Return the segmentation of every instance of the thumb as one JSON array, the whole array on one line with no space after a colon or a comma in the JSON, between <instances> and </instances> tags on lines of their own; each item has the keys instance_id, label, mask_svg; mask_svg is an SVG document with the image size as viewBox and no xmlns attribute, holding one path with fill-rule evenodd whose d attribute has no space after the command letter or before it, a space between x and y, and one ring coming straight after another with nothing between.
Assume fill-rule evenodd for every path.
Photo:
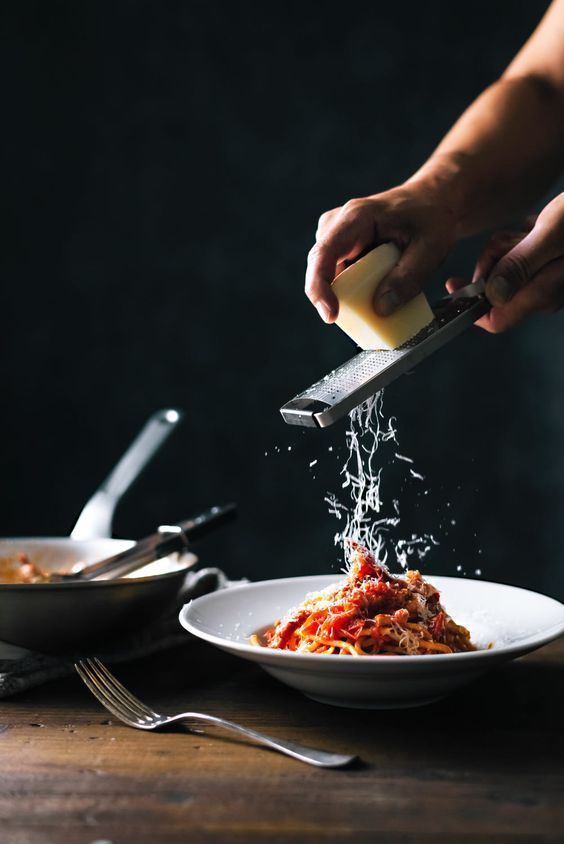
<instances>
[{"instance_id":1,"label":"thumb","mask_svg":"<svg viewBox=\"0 0 564 844\"><path fill-rule=\"evenodd\" d=\"M392 270L377 289L374 301L374 307L377 313L382 316L387 316L420 293L424 285L443 260L447 250L430 243L422 239L418 239L411 242L401 256L398 263Z\"/></svg>"},{"instance_id":2,"label":"thumb","mask_svg":"<svg viewBox=\"0 0 564 844\"><path fill-rule=\"evenodd\" d=\"M544 212L539 216L533 229L515 246L504 255L491 270L486 286L486 296L493 305L503 305L510 301L518 291L527 285L542 268L562 254L563 239L561 229L562 225L561 221L552 219L553 215L548 213L551 209L548 205Z\"/></svg>"}]
</instances>

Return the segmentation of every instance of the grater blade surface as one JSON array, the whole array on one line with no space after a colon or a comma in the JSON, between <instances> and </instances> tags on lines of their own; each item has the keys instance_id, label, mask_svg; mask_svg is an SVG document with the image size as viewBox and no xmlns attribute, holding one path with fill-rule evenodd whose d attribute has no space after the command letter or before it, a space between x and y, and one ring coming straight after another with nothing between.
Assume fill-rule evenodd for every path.
<instances>
[{"instance_id":1,"label":"grater blade surface","mask_svg":"<svg viewBox=\"0 0 564 844\"><path fill-rule=\"evenodd\" d=\"M483 294L483 285L472 284L443 299L433 308L435 319L413 338L396 350L362 351L302 392L281 408L281 413L287 424L311 427L327 427L400 376L411 370L420 362L459 334L487 312L490 306Z\"/></svg>"}]
</instances>

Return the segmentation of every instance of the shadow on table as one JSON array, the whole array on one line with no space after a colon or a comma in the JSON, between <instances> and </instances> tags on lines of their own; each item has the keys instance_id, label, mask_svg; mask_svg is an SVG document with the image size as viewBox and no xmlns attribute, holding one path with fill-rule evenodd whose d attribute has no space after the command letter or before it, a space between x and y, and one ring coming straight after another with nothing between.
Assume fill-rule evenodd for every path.
<instances>
[{"instance_id":1,"label":"shadow on table","mask_svg":"<svg viewBox=\"0 0 564 844\"><path fill-rule=\"evenodd\" d=\"M491 771L542 771L544 775L560 772L564 750L564 729L562 715L564 708L564 674L560 665L546 661L517 661L483 676L472 684L431 705L418 708L386 711L338 710L323 706L316 708L316 718L330 735L364 736L366 749L364 757L376 763L387 756L397 759L405 755L416 779L437 779L437 768L452 772L448 776L465 776L464 772Z\"/></svg>"},{"instance_id":2,"label":"shadow on table","mask_svg":"<svg viewBox=\"0 0 564 844\"><path fill-rule=\"evenodd\" d=\"M524 769L550 771L559 768L564 750L564 674L557 660L544 659L519 660L491 672L439 702L424 707L400 710L350 710L316 703L272 678L255 665L191 640L186 645L163 654L115 667L115 674L139 697L166 711L200 710L256 726L268 731L286 733L305 743L357 754L370 764L380 765L386 759L399 761L403 756L418 778L436 777L441 767L452 772L454 759L457 776L464 776L464 771Z\"/></svg>"},{"instance_id":3,"label":"shadow on table","mask_svg":"<svg viewBox=\"0 0 564 844\"><path fill-rule=\"evenodd\" d=\"M507 664L485 674L471 684L460 689L437 703L415 709L386 710L386 722L404 722L407 712L425 713L426 721L438 724L458 722L463 715L473 719L487 716L489 723L505 727L533 725L540 719L545 726L561 729L564 706L564 674L560 662L540 659L522 659ZM332 713L339 720L343 719L341 713L355 711L359 718L373 719L375 710L346 710L312 702L270 677L255 665L230 656L197 642L190 642L187 646L124 666L116 666L116 671L137 675L136 666L144 666L143 674L153 689L158 688L160 694L190 692L196 694L200 691L208 693L215 688L222 689L227 685L237 687L239 694L243 699L260 686L262 707L265 703L278 709L281 699L295 699L305 702L317 712ZM151 671L145 670L150 662Z\"/></svg>"}]
</instances>

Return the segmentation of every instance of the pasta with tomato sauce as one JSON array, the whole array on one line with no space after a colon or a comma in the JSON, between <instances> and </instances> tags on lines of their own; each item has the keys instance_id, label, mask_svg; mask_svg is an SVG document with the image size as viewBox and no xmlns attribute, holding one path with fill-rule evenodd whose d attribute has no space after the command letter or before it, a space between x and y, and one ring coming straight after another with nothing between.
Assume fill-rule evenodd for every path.
<instances>
[{"instance_id":1,"label":"pasta with tomato sauce","mask_svg":"<svg viewBox=\"0 0 564 844\"><path fill-rule=\"evenodd\" d=\"M23 552L19 552L15 557L0 558L0 583L21 584L49 582L49 576L45 573Z\"/></svg>"},{"instance_id":2,"label":"pasta with tomato sauce","mask_svg":"<svg viewBox=\"0 0 564 844\"><path fill-rule=\"evenodd\" d=\"M410 570L402 577L393 576L383 564L378 563L369 551L357 543L352 543L352 559L347 577L319 592L309 594L301 605L289 611L284 618L260 636L251 637L252 643L270 648L287 650L302 653L351 655L401 655L448 654L475 650L468 630L454 622L441 605L439 592L416 571Z\"/></svg>"}]
</instances>

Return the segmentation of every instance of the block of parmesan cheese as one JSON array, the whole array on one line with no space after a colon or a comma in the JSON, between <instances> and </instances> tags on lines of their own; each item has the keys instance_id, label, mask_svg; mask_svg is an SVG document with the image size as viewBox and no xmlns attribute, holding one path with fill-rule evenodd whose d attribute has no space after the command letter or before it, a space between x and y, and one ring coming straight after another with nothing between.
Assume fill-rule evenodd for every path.
<instances>
[{"instance_id":1,"label":"block of parmesan cheese","mask_svg":"<svg viewBox=\"0 0 564 844\"><path fill-rule=\"evenodd\" d=\"M335 278L332 288L339 301L339 311L336 324L364 350L379 349L395 349L410 339L434 319L433 313L424 294L420 294L389 316L384 317L376 314L373 307L374 294L380 284L398 261L401 253L394 243L386 243L376 248L348 267Z\"/></svg>"}]
</instances>

